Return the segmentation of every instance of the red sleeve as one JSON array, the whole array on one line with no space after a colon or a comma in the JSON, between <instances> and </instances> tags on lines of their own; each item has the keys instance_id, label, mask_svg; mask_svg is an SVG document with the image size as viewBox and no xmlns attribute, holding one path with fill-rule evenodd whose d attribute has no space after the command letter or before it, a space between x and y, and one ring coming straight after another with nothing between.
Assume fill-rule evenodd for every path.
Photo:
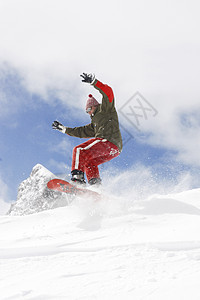
<instances>
[{"instance_id":1,"label":"red sleeve","mask_svg":"<svg viewBox=\"0 0 200 300\"><path fill-rule=\"evenodd\" d=\"M110 103L112 103L112 102L114 98L114 96L112 88L107 85L104 84L99 81L97 81L95 85L98 89L99 89L104 93L105 93L108 98Z\"/></svg>"}]
</instances>

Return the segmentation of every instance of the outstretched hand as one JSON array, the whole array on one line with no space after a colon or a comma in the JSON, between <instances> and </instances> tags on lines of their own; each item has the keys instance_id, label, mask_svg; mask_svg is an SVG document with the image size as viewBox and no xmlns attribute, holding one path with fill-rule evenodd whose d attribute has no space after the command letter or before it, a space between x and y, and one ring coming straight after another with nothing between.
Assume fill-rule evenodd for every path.
<instances>
[{"instance_id":1,"label":"outstretched hand","mask_svg":"<svg viewBox=\"0 0 200 300\"><path fill-rule=\"evenodd\" d=\"M82 78L82 82L89 83L90 83L90 84L94 82L95 78L95 75L93 74L82 73L84 74L80 75L83 79Z\"/></svg>"},{"instance_id":2,"label":"outstretched hand","mask_svg":"<svg viewBox=\"0 0 200 300\"><path fill-rule=\"evenodd\" d=\"M52 124L52 128L54 129L62 132L65 133L66 129L66 127L59 122L58 121L54 121Z\"/></svg>"}]
</instances>

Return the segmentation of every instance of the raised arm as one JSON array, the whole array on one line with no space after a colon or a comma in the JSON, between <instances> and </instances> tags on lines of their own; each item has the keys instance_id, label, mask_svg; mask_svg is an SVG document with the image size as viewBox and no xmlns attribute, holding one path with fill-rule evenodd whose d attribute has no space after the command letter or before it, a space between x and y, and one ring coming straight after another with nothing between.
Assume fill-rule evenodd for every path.
<instances>
[{"instance_id":1,"label":"raised arm","mask_svg":"<svg viewBox=\"0 0 200 300\"><path fill-rule=\"evenodd\" d=\"M112 111L113 108L114 110L114 94L112 88L106 84L104 84L98 80L96 79L92 85L93 85L95 89L96 89L101 93L103 98L102 97L102 102L101 107L103 111L108 111L106 112Z\"/></svg>"},{"instance_id":2,"label":"raised arm","mask_svg":"<svg viewBox=\"0 0 200 300\"><path fill-rule=\"evenodd\" d=\"M83 79L82 78L82 82L88 83L94 86L94 88L98 90L102 95L103 96L102 101L101 108L103 111L110 112L113 110L114 110L114 96L112 88L106 84L104 84L95 78L94 74L90 74L84 73L81 75L80 75Z\"/></svg>"}]
</instances>

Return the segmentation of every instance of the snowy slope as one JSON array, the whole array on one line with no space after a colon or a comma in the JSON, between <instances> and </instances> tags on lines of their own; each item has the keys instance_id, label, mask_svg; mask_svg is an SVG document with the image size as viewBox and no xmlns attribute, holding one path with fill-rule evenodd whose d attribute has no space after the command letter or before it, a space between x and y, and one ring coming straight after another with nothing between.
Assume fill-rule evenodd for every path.
<instances>
[{"instance_id":1,"label":"snowy slope","mask_svg":"<svg viewBox=\"0 0 200 300\"><path fill-rule=\"evenodd\" d=\"M0 217L0 299L35 299L40 300L59 299L127 299L158 300L162 299L187 300L200 300L200 287L199 283L200 271L200 189L168 195L155 195L140 201L134 201L134 205L126 205L126 199L107 197L96 203L90 199L76 199L70 205L48 210L42 210L36 213L22 215L22 206L27 213L27 207L18 204L20 215L9 215ZM40 171L44 174L43 169L39 167ZM15 206L15 214L17 210Z\"/></svg>"}]
</instances>

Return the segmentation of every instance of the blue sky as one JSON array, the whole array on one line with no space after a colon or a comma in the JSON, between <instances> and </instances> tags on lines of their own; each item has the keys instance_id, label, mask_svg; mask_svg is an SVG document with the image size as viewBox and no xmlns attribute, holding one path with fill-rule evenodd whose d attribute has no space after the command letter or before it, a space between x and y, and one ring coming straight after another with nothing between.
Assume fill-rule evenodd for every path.
<instances>
[{"instance_id":1,"label":"blue sky","mask_svg":"<svg viewBox=\"0 0 200 300\"><path fill-rule=\"evenodd\" d=\"M181 176L186 176L191 186L198 187L200 160L200 94L199 89L200 67L199 52L200 48L199 27L199 1L146 1L102 1L101 7L88 0L83 2L78 0L71 2L50 0L18 1L9 0L1 4L0 17L0 34L1 38L0 57L0 170L1 198L8 200L16 199L17 189L20 182L28 177L34 165L40 163L56 174L70 172L71 156L72 148L84 140L66 136L51 129L51 123L56 119L68 126L80 126L90 122L89 116L85 113L84 109L88 94L92 93L100 102L102 98L89 86L82 83L79 75L83 72L93 72L99 80L112 86L115 96L125 146L119 158L101 167L102 175L105 170L110 170L112 176L116 176L118 172L142 167L151 169L152 176L160 181L167 179L178 182ZM147 117L137 108L143 100L133 96L138 92L145 100ZM133 114L141 115L136 119Z\"/></svg>"}]
</instances>

